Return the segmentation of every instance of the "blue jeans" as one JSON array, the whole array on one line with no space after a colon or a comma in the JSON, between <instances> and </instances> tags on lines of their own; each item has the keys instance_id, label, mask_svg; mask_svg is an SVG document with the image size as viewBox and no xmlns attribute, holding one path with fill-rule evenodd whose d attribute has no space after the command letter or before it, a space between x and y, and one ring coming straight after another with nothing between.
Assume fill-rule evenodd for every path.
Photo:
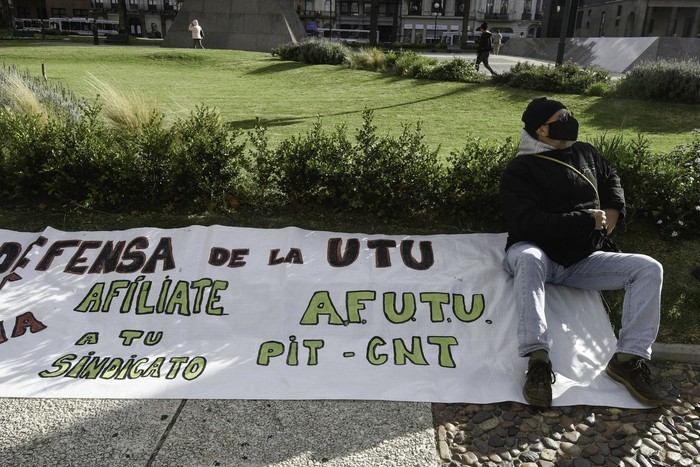
<instances>
[{"instance_id":1,"label":"blue jeans","mask_svg":"<svg viewBox=\"0 0 700 467\"><path fill-rule=\"evenodd\" d=\"M597 252L569 267L564 267L553 261L536 245L526 242L519 242L508 248L504 262L505 269L513 276L516 296L516 306L519 318L518 333L519 354L523 357L536 350L543 349L549 351L545 310L545 283L549 283L590 290L608 290L625 289L622 320L616 351L635 355L647 359L651 358L651 346L657 336L660 318L660 299L663 276L663 266L652 258L641 254ZM556 310L563 314L567 310Z\"/></svg>"}]
</instances>

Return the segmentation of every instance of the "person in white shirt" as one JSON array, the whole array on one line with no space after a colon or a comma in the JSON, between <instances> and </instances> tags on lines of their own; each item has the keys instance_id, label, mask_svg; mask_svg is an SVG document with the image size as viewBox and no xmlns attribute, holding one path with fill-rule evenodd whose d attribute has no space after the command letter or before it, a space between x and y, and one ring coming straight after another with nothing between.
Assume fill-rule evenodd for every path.
<instances>
[{"instance_id":1,"label":"person in white shirt","mask_svg":"<svg viewBox=\"0 0 700 467\"><path fill-rule=\"evenodd\" d=\"M195 50L198 46L202 49L204 49L202 44L202 40L204 36L203 30L196 19L193 20L188 29L191 31L194 46Z\"/></svg>"}]
</instances>

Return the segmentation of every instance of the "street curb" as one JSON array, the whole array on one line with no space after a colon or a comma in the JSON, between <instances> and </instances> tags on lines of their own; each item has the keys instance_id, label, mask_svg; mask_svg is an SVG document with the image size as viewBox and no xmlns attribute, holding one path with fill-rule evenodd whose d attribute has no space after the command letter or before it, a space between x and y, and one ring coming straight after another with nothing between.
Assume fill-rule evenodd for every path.
<instances>
[{"instance_id":1,"label":"street curb","mask_svg":"<svg viewBox=\"0 0 700 467\"><path fill-rule=\"evenodd\" d=\"M696 345L678 344L666 344L657 342L652 345L652 360L663 360L688 363L700 363L700 346Z\"/></svg>"}]
</instances>

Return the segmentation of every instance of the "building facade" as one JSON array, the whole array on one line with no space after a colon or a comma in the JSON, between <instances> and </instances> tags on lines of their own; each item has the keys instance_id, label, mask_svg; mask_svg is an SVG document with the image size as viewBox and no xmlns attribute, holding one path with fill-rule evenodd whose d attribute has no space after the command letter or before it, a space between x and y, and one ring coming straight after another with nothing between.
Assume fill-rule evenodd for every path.
<instances>
[{"instance_id":1,"label":"building facade","mask_svg":"<svg viewBox=\"0 0 700 467\"><path fill-rule=\"evenodd\" d=\"M700 0L579 0L575 18L574 35L581 37L681 37L691 38L700 37Z\"/></svg>"},{"instance_id":2,"label":"building facade","mask_svg":"<svg viewBox=\"0 0 700 467\"><path fill-rule=\"evenodd\" d=\"M11 0L11 17L18 18L46 19L51 18L85 18L119 20L118 0ZM178 11L178 5L183 2L176 0L126 0L127 14L127 26L131 34L145 37L160 38L167 31Z\"/></svg>"},{"instance_id":3,"label":"building facade","mask_svg":"<svg viewBox=\"0 0 700 467\"><path fill-rule=\"evenodd\" d=\"M556 37L560 35L568 1L570 10L566 24L568 37L631 37L654 36L700 37L700 0L470 0L469 5L467 34L471 35L482 22L487 22L491 30L500 30L506 38L531 37ZM462 35L466 0L379 0L378 37L379 42L431 43ZM309 34L314 34L362 40L368 39L371 14L371 0L287 0L293 3ZM9 0L12 18L51 18L76 17L118 20L118 0ZM170 26L183 0L126 0L128 29L131 34L148 37L162 37Z\"/></svg>"},{"instance_id":4,"label":"building facade","mask_svg":"<svg viewBox=\"0 0 700 467\"><path fill-rule=\"evenodd\" d=\"M378 24L379 40L383 42L428 43L440 41L444 36L461 34L466 2L461 0L380 0ZM472 33L485 20L491 30L497 29L509 37L533 37L538 36L546 0L471 0L469 10L468 35ZM371 13L371 1L345 0L294 0L297 12L309 31L313 32L317 28L343 30L369 30Z\"/></svg>"}]
</instances>

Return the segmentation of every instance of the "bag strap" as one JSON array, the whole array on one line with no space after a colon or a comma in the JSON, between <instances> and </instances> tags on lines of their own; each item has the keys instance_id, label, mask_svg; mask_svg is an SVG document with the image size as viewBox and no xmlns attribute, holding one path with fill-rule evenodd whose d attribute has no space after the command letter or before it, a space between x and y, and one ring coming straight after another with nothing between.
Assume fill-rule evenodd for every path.
<instances>
[{"instance_id":1,"label":"bag strap","mask_svg":"<svg viewBox=\"0 0 700 467\"><path fill-rule=\"evenodd\" d=\"M593 182L580 171L573 166L567 163L552 157L547 156L539 154L534 154L533 156L551 161L559 164L564 166L568 168L577 174L585 180L591 186L595 193L597 201L600 205L600 199L599 194L597 188Z\"/></svg>"}]
</instances>

